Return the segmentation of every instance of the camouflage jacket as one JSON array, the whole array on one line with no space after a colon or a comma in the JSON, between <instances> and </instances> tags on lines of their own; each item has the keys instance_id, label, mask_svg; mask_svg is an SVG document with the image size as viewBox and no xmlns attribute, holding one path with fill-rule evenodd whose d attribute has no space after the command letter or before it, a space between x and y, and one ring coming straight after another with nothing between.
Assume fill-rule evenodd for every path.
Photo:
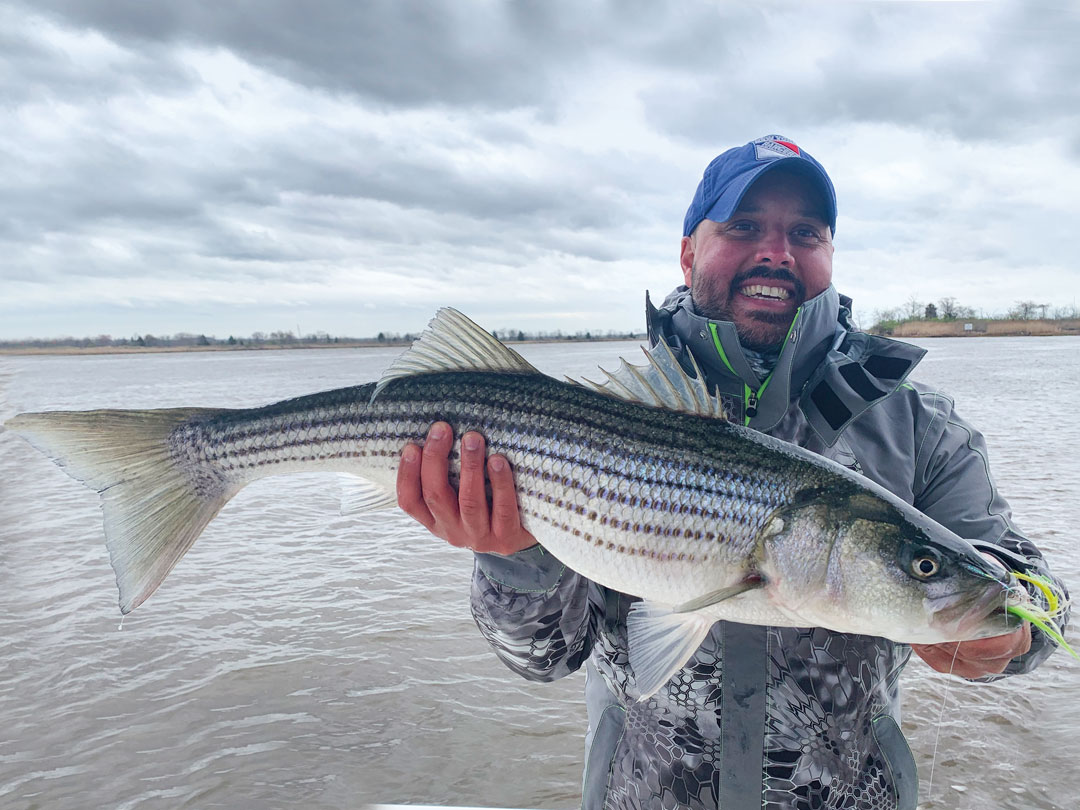
<instances>
[{"instance_id":1,"label":"camouflage jacket","mask_svg":"<svg viewBox=\"0 0 1080 810\"><path fill-rule=\"evenodd\" d=\"M915 809L918 783L914 760L899 727L899 676L911 649L878 637L840 634L822 629L763 627L719 622L684 668L654 695L641 702L628 661L625 620L632 597L605 589L567 569L538 546L508 558L478 554L472 593L473 612L481 631L507 666L528 679L551 681L585 666L588 715L583 808L666 808L808 810L812 808ZM868 476L965 538L992 542L1024 556L1045 573L1040 552L1012 526L1009 507L994 488L981 435L956 414L948 397L906 379L924 352L917 347L855 331L849 323L849 303L830 288L800 308L771 376L761 381L747 363L731 323L710 321L696 314L686 288L677 289L658 311L647 303L651 343L665 339L682 361L690 351L720 392L730 418L833 459ZM1035 630L1032 651L1012 662L1006 674L1028 671L1052 652L1054 643Z\"/></svg>"}]
</instances>

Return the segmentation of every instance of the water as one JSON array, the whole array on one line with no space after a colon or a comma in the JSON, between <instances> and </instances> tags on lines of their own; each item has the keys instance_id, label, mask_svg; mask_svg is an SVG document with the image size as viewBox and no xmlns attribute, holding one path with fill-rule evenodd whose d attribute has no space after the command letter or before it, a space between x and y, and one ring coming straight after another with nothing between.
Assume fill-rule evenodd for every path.
<instances>
[{"instance_id":1,"label":"water","mask_svg":"<svg viewBox=\"0 0 1080 810\"><path fill-rule=\"evenodd\" d=\"M467 610L471 555L437 543L399 513L341 517L334 476L304 475L258 482L228 505L151 600L120 624L114 581L103 543L96 497L13 436L0 434L0 806L7 808L252 808L297 806L351 810L371 801L569 809L578 804L585 719L580 675L549 685L529 684L506 671L481 641ZM905 674L904 723L922 773L924 808L1068 808L1080 790L1080 665L1059 654L1033 675L987 686L949 679L914 661ZM987 433L997 483L1010 496L1019 524L1041 544L1061 574L1080 584L1080 557L1071 538L1080 519L1080 432L1074 403L1080 392L1080 338L936 339L917 376L955 395L960 410ZM22 410L107 407L244 406L374 379L396 354L395 350L316 351L0 358L0 419ZM525 345L522 354L548 373L578 375L639 352L632 343ZM925 790L940 721L932 794Z\"/></svg>"}]
</instances>

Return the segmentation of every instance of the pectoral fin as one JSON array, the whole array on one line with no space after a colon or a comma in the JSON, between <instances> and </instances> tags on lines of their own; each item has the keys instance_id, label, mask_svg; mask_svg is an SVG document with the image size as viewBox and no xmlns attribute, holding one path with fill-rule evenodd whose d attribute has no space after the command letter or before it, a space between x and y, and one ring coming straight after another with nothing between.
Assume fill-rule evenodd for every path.
<instances>
[{"instance_id":1,"label":"pectoral fin","mask_svg":"<svg viewBox=\"0 0 1080 810\"><path fill-rule=\"evenodd\" d=\"M675 607L674 612L679 613L693 612L731 598L747 591L762 587L763 583L759 577L745 580L734 585L706 594Z\"/></svg>"},{"instance_id":2,"label":"pectoral fin","mask_svg":"<svg viewBox=\"0 0 1080 810\"><path fill-rule=\"evenodd\" d=\"M628 649L629 662L643 700L653 694L679 670L700 646L714 622L713 618L700 612L678 612L671 607L648 602L638 602L631 606L627 619Z\"/></svg>"}]
</instances>

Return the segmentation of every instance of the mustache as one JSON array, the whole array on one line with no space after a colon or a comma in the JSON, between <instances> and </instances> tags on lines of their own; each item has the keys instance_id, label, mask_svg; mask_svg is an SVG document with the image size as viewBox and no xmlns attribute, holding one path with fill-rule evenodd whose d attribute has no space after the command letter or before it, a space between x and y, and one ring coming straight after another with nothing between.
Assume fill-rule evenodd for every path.
<instances>
[{"instance_id":1,"label":"mustache","mask_svg":"<svg viewBox=\"0 0 1080 810\"><path fill-rule=\"evenodd\" d=\"M737 273L732 279L730 286L732 296L739 287L751 280L774 280L786 282L792 286L799 301L805 300L805 285L791 272L783 268L760 265Z\"/></svg>"}]
</instances>

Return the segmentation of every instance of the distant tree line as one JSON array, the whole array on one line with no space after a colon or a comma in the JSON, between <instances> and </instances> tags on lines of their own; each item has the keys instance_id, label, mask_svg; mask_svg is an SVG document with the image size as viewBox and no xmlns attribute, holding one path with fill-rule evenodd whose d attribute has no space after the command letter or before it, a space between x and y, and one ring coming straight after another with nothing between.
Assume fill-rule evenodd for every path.
<instances>
[{"instance_id":1,"label":"distant tree line","mask_svg":"<svg viewBox=\"0 0 1080 810\"><path fill-rule=\"evenodd\" d=\"M901 324L913 321L1004 320L1071 320L1080 319L1080 309L1074 304L1070 306L1055 306L1030 300L1016 301L1010 309L1004 312L992 312L960 304L955 297L947 297L924 303L913 294L903 306L873 311L873 324L868 331L880 334L887 334Z\"/></svg>"},{"instance_id":2,"label":"distant tree line","mask_svg":"<svg viewBox=\"0 0 1080 810\"><path fill-rule=\"evenodd\" d=\"M44 339L0 340L0 349L53 348L65 347L80 348L211 348L261 348L315 346L378 346L407 345L418 337L420 333L380 332L374 337L333 336L325 332L310 333L299 337L292 331L275 331L268 333L258 331L246 337L230 336L226 338L183 332L168 336L148 334L117 338L107 335L77 338L71 336ZM613 330L587 330L574 332L552 331L527 331L519 329L492 329L492 335L503 341L534 341L638 339L644 337L644 333L624 332Z\"/></svg>"}]
</instances>

